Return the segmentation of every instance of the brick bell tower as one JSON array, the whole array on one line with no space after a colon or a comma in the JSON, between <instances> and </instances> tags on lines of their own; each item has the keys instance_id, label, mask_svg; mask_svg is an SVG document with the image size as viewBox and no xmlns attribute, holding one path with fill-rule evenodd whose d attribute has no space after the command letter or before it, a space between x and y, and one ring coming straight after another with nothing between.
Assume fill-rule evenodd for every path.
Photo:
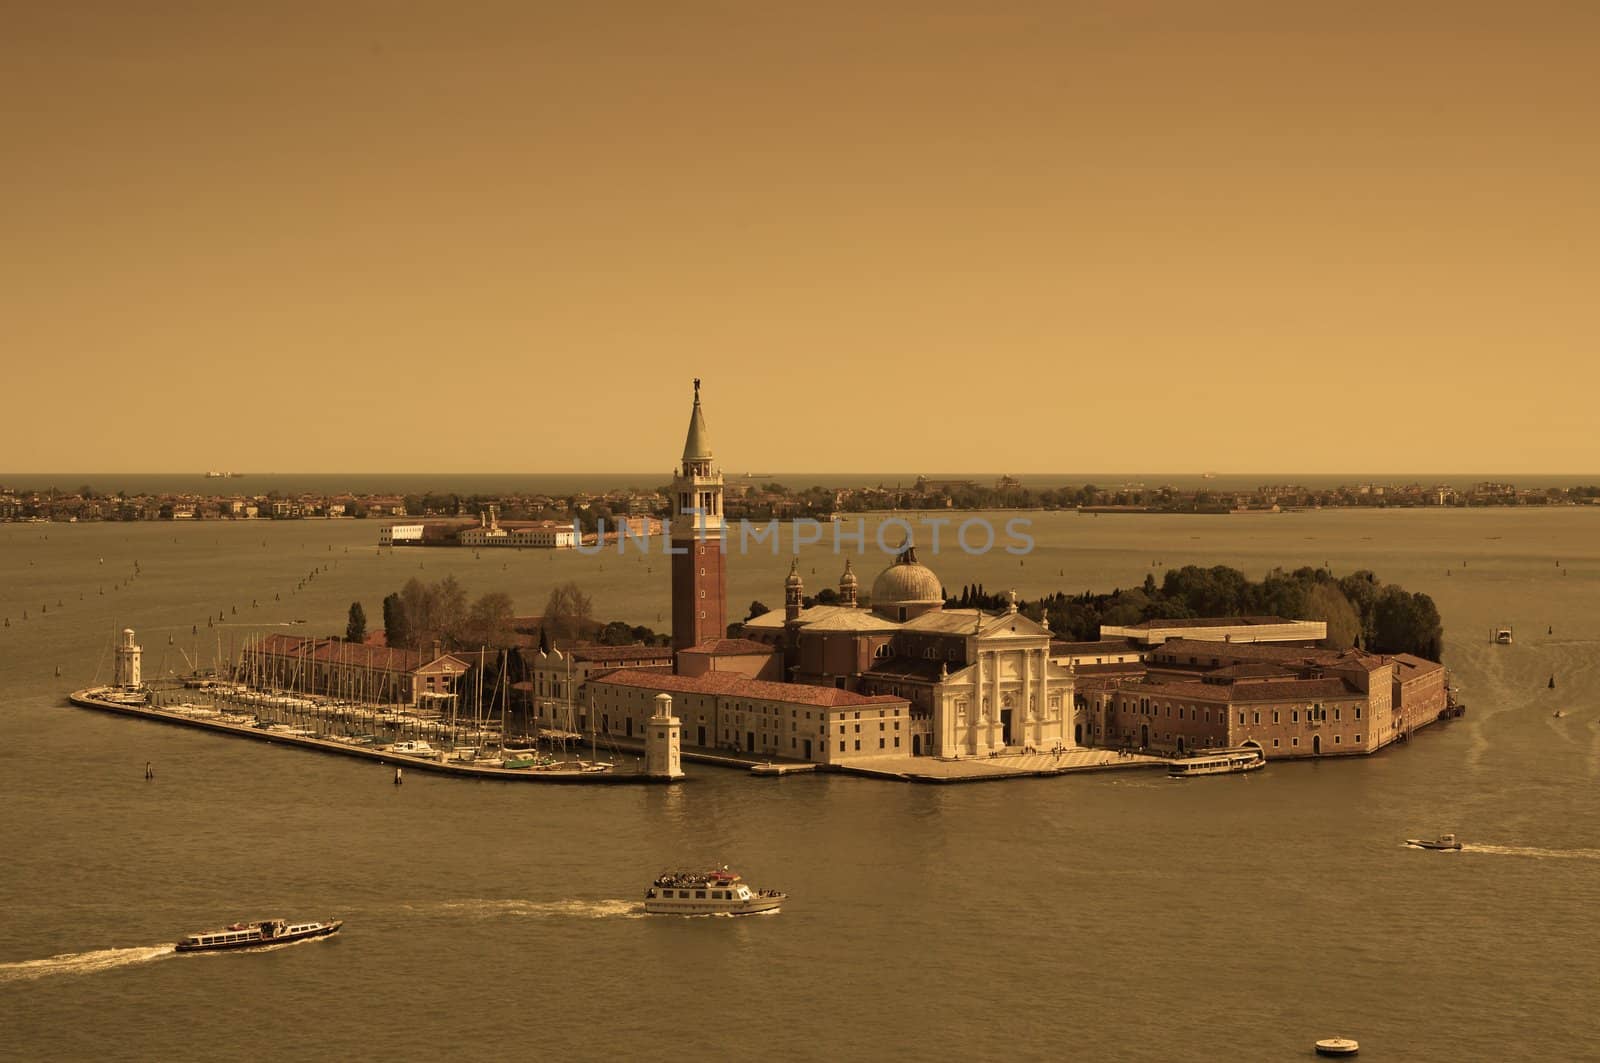
<instances>
[{"instance_id":1,"label":"brick bell tower","mask_svg":"<svg viewBox=\"0 0 1600 1063\"><path fill-rule=\"evenodd\" d=\"M700 401L700 379L694 379L694 401L681 466L674 477L670 537L672 584L672 646L676 651L727 635L725 596L725 556L723 552L723 477L713 466L710 446Z\"/></svg>"}]
</instances>

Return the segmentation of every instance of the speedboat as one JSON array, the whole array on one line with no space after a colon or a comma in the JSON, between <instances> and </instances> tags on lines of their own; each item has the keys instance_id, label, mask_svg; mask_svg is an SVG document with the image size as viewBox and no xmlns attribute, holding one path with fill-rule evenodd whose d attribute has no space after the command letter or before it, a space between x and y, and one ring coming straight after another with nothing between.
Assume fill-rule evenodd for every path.
<instances>
[{"instance_id":1,"label":"speedboat","mask_svg":"<svg viewBox=\"0 0 1600 1063\"><path fill-rule=\"evenodd\" d=\"M1462 850L1462 845L1453 833L1440 834L1436 839L1431 841L1423 839L1407 839L1406 844L1415 847L1433 850Z\"/></svg>"},{"instance_id":2,"label":"speedboat","mask_svg":"<svg viewBox=\"0 0 1600 1063\"><path fill-rule=\"evenodd\" d=\"M644 903L646 914L703 915L749 915L778 911L787 895L781 891L755 889L744 882L739 874L725 867L707 872L689 871L663 872L647 891Z\"/></svg>"},{"instance_id":3,"label":"speedboat","mask_svg":"<svg viewBox=\"0 0 1600 1063\"><path fill-rule=\"evenodd\" d=\"M216 951L255 948L333 935L342 927L342 920L314 921L290 923L280 918L247 923L235 923L223 929L188 935L174 947L177 952Z\"/></svg>"}]
</instances>

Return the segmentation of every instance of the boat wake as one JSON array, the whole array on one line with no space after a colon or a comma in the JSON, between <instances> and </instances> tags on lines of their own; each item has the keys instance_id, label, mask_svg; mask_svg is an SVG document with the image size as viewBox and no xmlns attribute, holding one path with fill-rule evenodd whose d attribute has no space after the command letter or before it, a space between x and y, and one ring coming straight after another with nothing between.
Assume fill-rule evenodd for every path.
<instances>
[{"instance_id":1,"label":"boat wake","mask_svg":"<svg viewBox=\"0 0 1600 1063\"><path fill-rule=\"evenodd\" d=\"M93 974L121 967L145 963L176 955L173 942L160 945L100 950L78 953L58 955L45 959L0 963L0 985L29 981L52 976Z\"/></svg>"},{"instance_id":2,"label":"boat wake","mask_svg":"<svg viewBox=\"0 0 1600 1063\"><path fill-rule=\"evenodd\" d=\"M1600 849L1588 848L1566 849L1548 849L1536 847L1487 845L1479 844L1463 844L1462 852L1524 857L1540 859L1575 859L1600 860Z\"/></svg>"},{"instance_id":3,"label":"boat wake","mask_svg":"<svg viewBox=\"0 0 1600 1063\"><path fill-rule=\"evenodd\" d=\"M642 902L626 900L583 900L535 901L515 899L478 899L474 900L450 901L419 907L471 918L487 919L504 917L597 919L642 917L644 913Z\"/></svg>"}]
</instances>

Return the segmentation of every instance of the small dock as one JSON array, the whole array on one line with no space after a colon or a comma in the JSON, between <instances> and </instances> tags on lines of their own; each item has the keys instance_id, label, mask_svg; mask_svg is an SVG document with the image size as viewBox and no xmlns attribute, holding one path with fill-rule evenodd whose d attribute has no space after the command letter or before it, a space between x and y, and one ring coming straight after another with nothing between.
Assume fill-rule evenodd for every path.
<instances>
[{"instance_id":1,"label":"small dock","mask_svg":"<svg viewBox=\"0 0 1600 1063\"><path fill-rule=\"evenodd\" d=\"M631 785L667 782L641 773L515 769L449 762L441 759L397 754L367 746L304 734L290 733L163 709L146 704L137 704L105 699L99 687L72 692L68 700L76 706L243 738L366 760L380 764L463 778L554 784Z\"/></svg>"},{"instance_id":2,"label":"small dock","mask_svg":"<svg viewBox=\"0 0 1600 1063\"><path fill-rule=\"evenodd\" d=\"M802 774L816 772L817 764L806 762L789 762L777 763L769 761L751 765L749 769L750 774L758 776L777 777L793 774Z\"/></svg>"}]
</instances>

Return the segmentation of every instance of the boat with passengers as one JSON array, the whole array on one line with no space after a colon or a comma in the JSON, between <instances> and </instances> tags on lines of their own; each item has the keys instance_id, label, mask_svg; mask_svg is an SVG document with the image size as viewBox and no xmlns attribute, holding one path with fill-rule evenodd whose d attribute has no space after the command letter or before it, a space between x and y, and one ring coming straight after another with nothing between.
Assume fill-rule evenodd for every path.
<instances>
[{"instance_id":1,"label":"boat with passengers","mask_svg":"<svg viewBox=\"0 0 1600 1063\"><path fill-rule=\"evenodd\" d=\"M215 951L256 948L327 936L337 933L342 926L342 920L314 921L291 923L282 919L270 919L247 923L234 923L223 929L188 935L174 947L177 952Z\"/></svg>"},{"instance_id":2,"label":"boat with passengers","mask_svg":"<svg viewBox=\"0 0 1600 1063\"><path fill-rule=\"evenodd\" d=\"M1265 766L1265 757L1261 749L1253 746L1247 746L1239 748L1223 749L1208 753L1177 758L1169 764L1169 777L1182 778L1205 775L1234 774L1257 770Z\"/></svg>"},{"instance_id":3,"label":"boat with passengers","mask_svg":"<svg viewBox=\"0 0 1600 1063\"><path fill-rule=\"evenodd\" d=\"M725 866L708 872L692 871L669 871L659 875L646 893L644 905L647 914L704 915L750 915L778 911L787 896L785 892L754 888L745 883L739 874Z\"/></svg>"}]
</instances>

